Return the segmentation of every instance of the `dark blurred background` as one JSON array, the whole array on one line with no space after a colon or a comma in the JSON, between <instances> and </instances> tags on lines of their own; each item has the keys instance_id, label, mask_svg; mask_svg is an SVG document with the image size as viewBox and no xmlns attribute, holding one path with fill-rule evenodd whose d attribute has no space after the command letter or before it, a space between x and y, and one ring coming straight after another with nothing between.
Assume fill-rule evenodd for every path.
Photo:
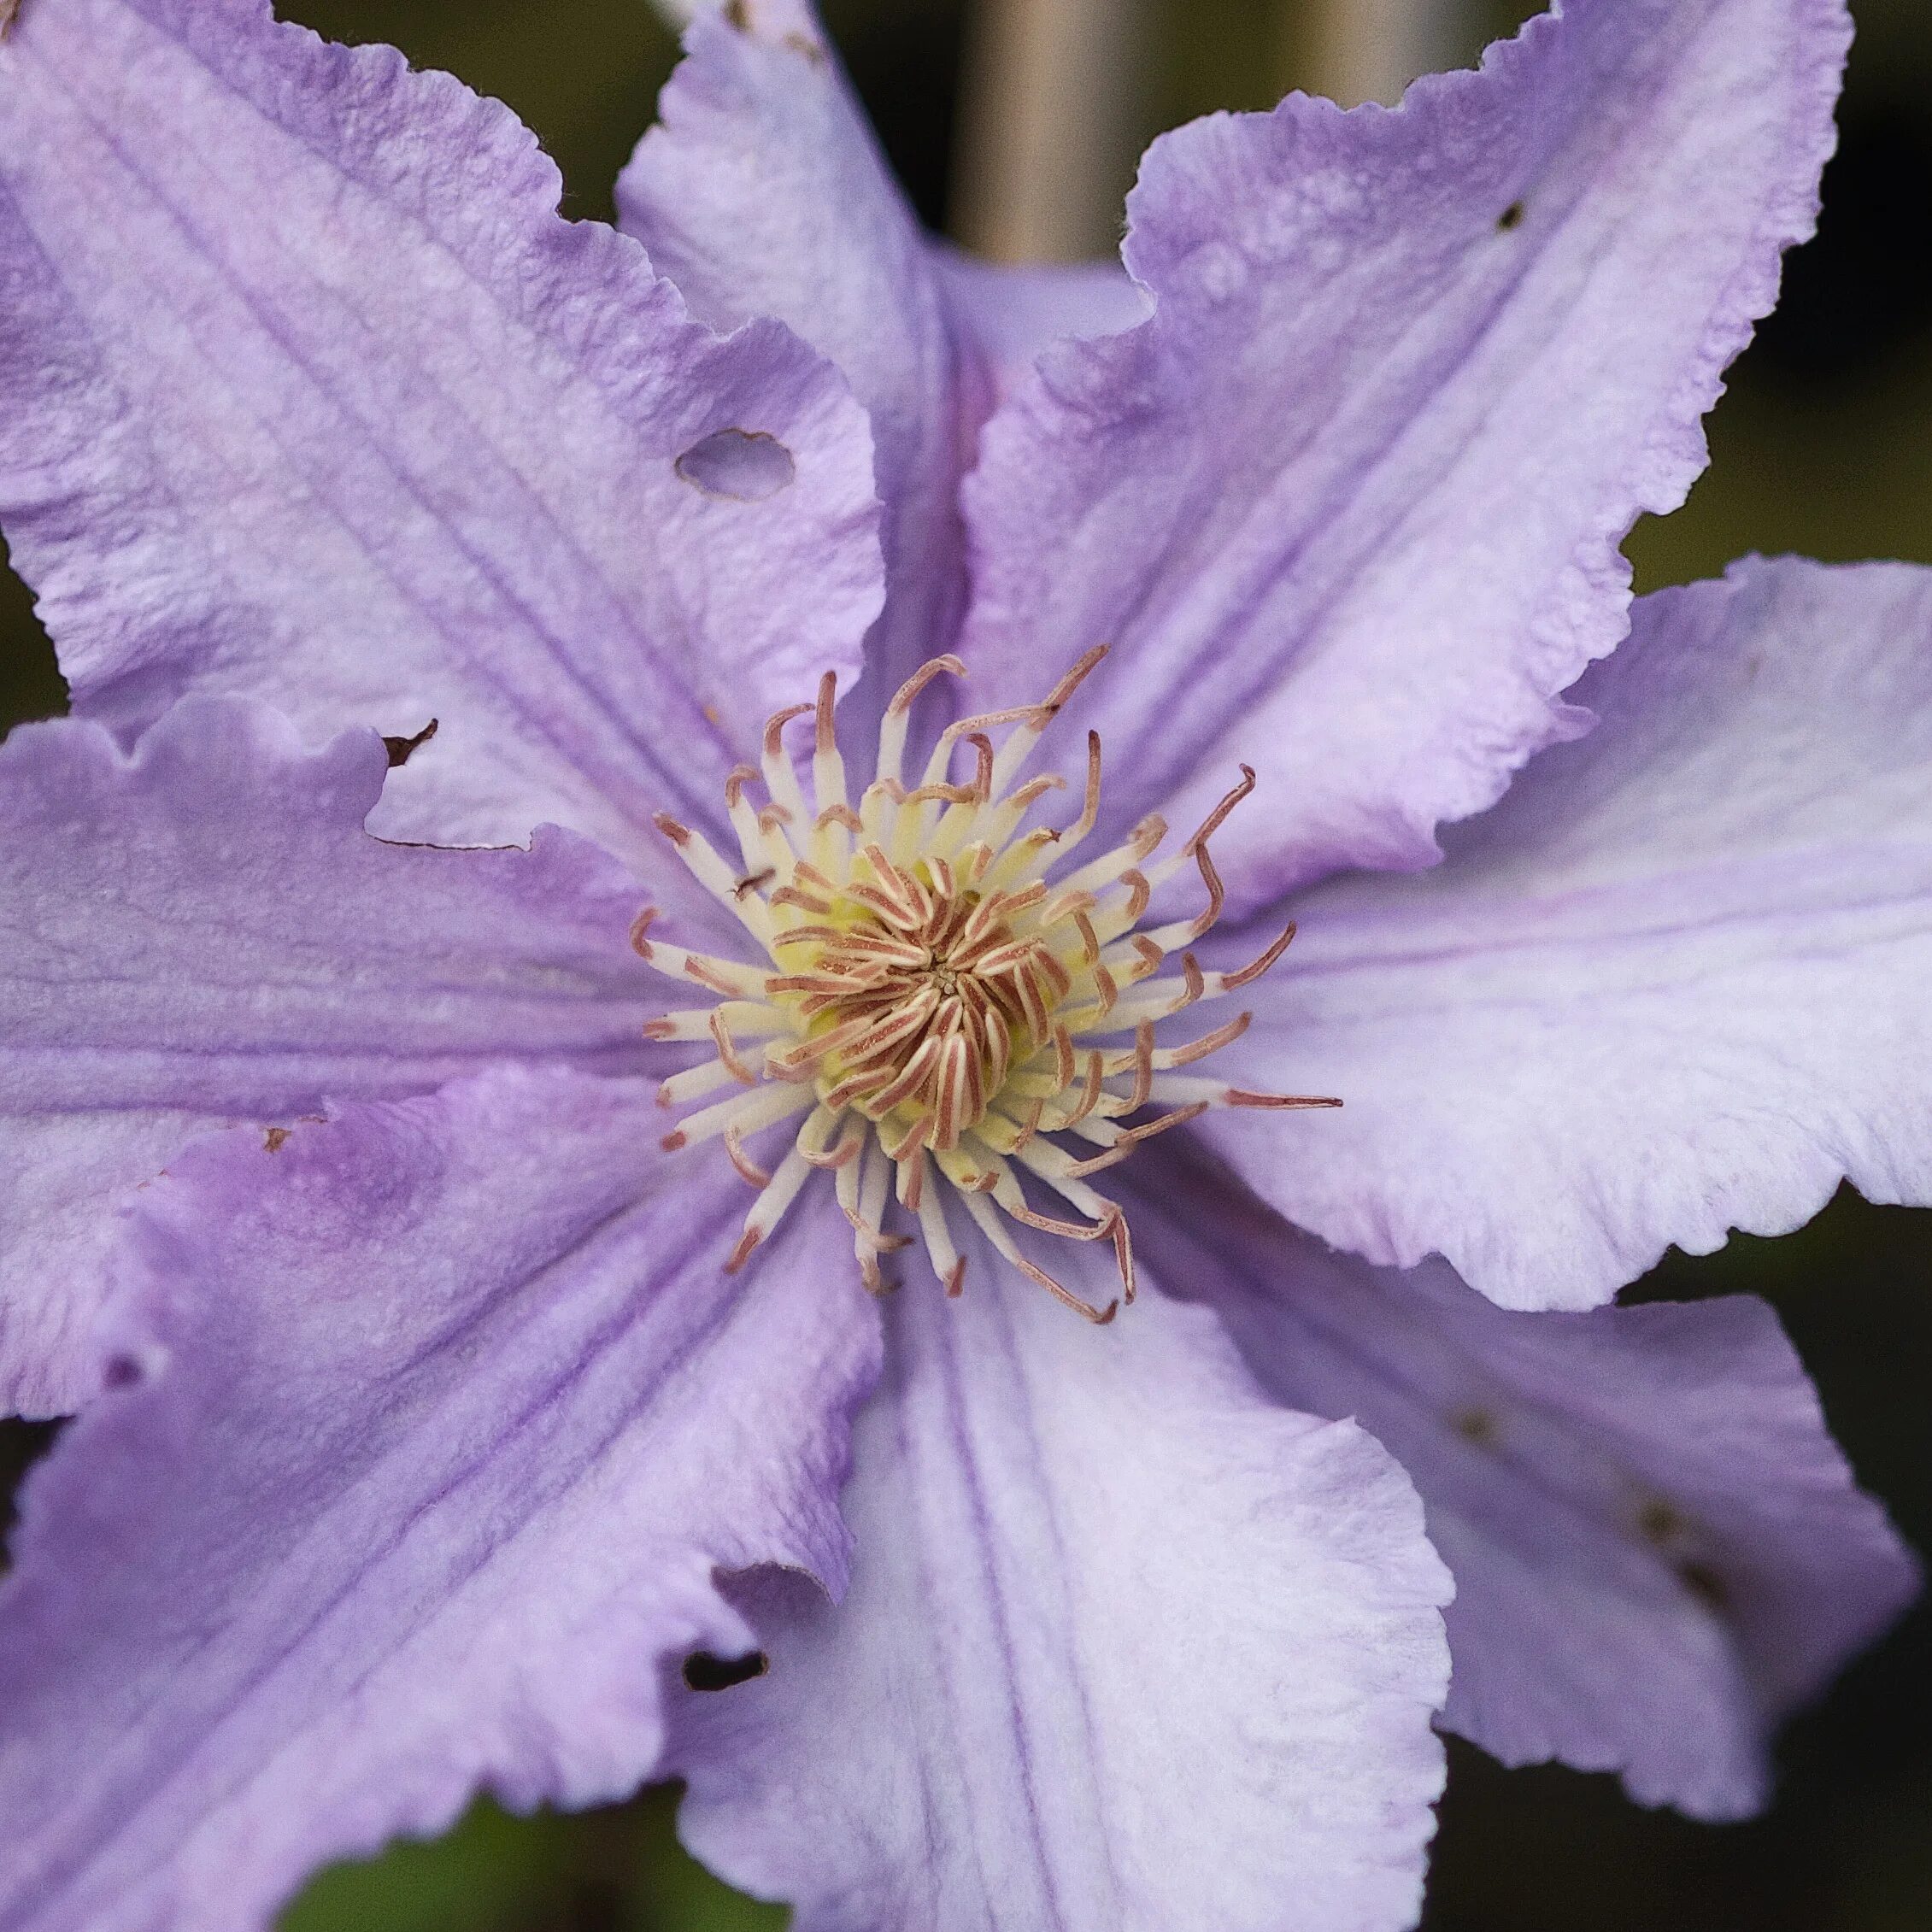
<instances>
[{"instance_id":1,"label":"dark blurred background","mask_svg":"<svg viewBox=\"0 0 1932 1932\"><path fill-rule=\"evenodd\" d=\"M1531 9L1495 0L825 0L829 23L895 162L928 221L997 252L1101 253L1111 244L1138 148L1164 126L1217 107L1265 108L1290 85L1385 98L1420 66L1465 62ZM1683 512L1640 528L1630 545L1641 590L1715 573L1745 549L1932 561L1932 13L1917 0L1853 0L1859 29L1818 238L1788 260L1783 306L1738 366L1710 428L1715 462ZM1921 1609L1784 1736L1779 1800L1762 1820L1717 1829L1629 1806L1611 1780L1550 1769L1511 1774L1455 1745L1425 1923L1430 1932L1919 1932L1932 1929L1932 1612ZM446 1839L324 1874L284 1916L284 1932L744 1932L783 1925L784 1912L739 1900L695 1867L676 1847L669 1790L592 1814L514 1820L483 1803ZM1932 1214L1872 1208L1847 1192L1808 1230L1777 1243L1740 1238L1714 1258L1671 1258L1632 1294L1671 1299L1753 1289L1774 1301L1821 1385L1827 1412L1858 1470L1922 1551L1932 1544ZM607 217L612 182L676 56L672 36L642 0L285 0L283 9L338 38L389 40L514 105L560 161L573 215ZM23 588L0 572L0 727L61 709L64 693ZM1028 90L1011 56L1039 7L1089 21L1083 120ZM12 1424L0 1433L0 1497L48 1435ZM1010 163L1024 150L1063 190L1028 204Z\"/></svg>"}]
</instances>

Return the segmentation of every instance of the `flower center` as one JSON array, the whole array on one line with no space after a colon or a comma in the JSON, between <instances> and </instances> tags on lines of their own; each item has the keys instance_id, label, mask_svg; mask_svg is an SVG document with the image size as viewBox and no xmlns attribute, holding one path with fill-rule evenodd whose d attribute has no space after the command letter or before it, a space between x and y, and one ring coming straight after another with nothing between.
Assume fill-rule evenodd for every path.
<instances>
[{"instance_id":1,"label":"flower center","mask_svg":"<svg viewBox=\"0 0 1932 1932\"><path fill-rule=\"evenodd\" d=\"M831 1172L867 1287L886 1287L879 1260L913 1239L885 1226L891 1199L913 1223L946 1291L959 1294L966 1271L945 1204L948 1196L1005 1260L1092 1320L1111 1320L1119 1301L1096 1307L1071 1293L1027 1251L1033 1235L1112 1242L1125 1301L1134 1298L1132 1249L1123 1211L1088 1183L1148 1138L1214 1107L1333 1107L1325 1097L1263 1095L1179 1072L1240 1036L1248 1013L1180 1045L1157 1045L1158 1025L1195 1003L1237 990L1273 966L1293 937L1293 925L1238 972L1205 972L1189 948L1217 919L1224 896L1207 840L1254 784L1251 770L1174 856L1148 864L1166 829L1149 818L1113 851L1068 872L1065 862L1095 829L1100 805L1101 741L1089 731L1083 810L1065 830L1027 825L1034 805L1065 781L1050 775L1014 784L1042 733L1106 652L1090 651L1041 705L962 719L940 733L920 784L908 790L901 775L911 708L934 676L964 673L956 658L932 660L896 694L882 724L876 777L853 807L833 728L834 678L823 679L817 704L779 713L766 727L761 769L739 766L725 787L743 872L676 820L657 819L690 871L741 922L766 954L761 966L692 953L646 936L654 913L640 915L632 943L658 970L717 995L717 1003L652 1020L649 1037L710 1042L715 1057L664 1082L659 1099L673 1107L730 1086L737 1091L690 1114L664 1141L672 1150L713 1136L759 1195L728 1265L740 1267L819 1168ZM1203 913L1142 931L1140 923L1159 887L1191 862L1208 895ZM811 804L783 743L785 725L815 713ZM775 1169L759 1165L747 1141L805 1114ZM962 748L973 754L969 783L947 776ZM1028 1183L1078 1217L1035 1207ZM769 802L755 809L745 788L761 778ZM1098 1151L1076 1154L1061 1136Z\"/></svg>"},{"instance_id":2,"label":"flower center","mask_svg":"<svg viewBox=\"0 0 1932 1932\"><path fill-rule=\"evenodd\" d=\"M816 1089L827 1108L850 1108L890 1130L890 1154L901 1142L943 1153L958 1148L1004 1091L1011 1069L1050 1037L1053 1012L1072 984L1054 949L1052 932L1027 919L1045 901L1044 888L983 892L984 846L969 854L959 871L942 858L901 868L874 844L861 855L869 878L854 882L828 908L825 923L795 928L780 938L784 962L793 969L772 992L794 1003L804 1037L779 1063L813 1067Z\"/></svg>"}]
</instances>

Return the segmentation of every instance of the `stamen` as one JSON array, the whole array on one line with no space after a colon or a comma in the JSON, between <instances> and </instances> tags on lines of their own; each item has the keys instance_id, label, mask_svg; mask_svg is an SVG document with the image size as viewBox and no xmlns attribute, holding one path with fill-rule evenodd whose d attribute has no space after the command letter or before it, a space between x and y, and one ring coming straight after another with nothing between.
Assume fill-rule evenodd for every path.
<instances>
[{"instance_id":1,"label":"stamen","mask_svg":"<svg viewBox=\"0 0 1932 1932\"><path fill-rule=\"evenodd\" d=\"M1038 703L966 716L937 733L919 784L908 789L901 775L913 707L935 677L966 674L957 658L933 659L900 687L881 719L876 772L853 804L836 731L837 677L821 678L815 702L777 712L764 728L760 765L733 767L724 799L742 863L729 864L699 831L665 814L655 821L688 868L755 941L761 965L693 952L650 937L655 911L640 912L630 935L634 950L660 972L716 995L713 1005L672 1010L646 1023L649 1039L709 1045L713 1056L661 1083L660 1102L677 1108L729 1089L688 1114L663 1141L673 1151L715 1137L737 1172L760 1191L726 1266L742 1268L816 1172L829 1172L865 1287L889 1291L881 1261L916 1237L887 1227L887 1213L909 1218L946 1294L961 1293L967 1266L948 1219L949 1195L1004 1261L1089 1321L1104 1324L1136 1295L1133 1249L1125 1213L1087 1183L1151 1140L1217 1106L1284 1110L1340 1104L1326 1097L1266 1094L1181 1072L1233 1044L1249 1025L1246 1012L1190 1041L1160 1045L1156 1028L1191 1005L1239 989L1271 968L1294 937L1292 925L1244 968L1206 973L1189 947L1219 918L1225 897L1207 843L1256 784L1251 767L1172 859L1152 861L1166 825L1150 816L1113 850L1070 872L1064 863L1101 821L1101 740L1089 731L1081 813L1063 831L1025 823L1036 804L1065 781L1049 772L1014 783L1047 727L1107 654L1096 646ZM1031 1252L1039 1239L1110 1243L1121 1289L1101 1306L1074 1294ZM1202 911L1150 931L1137 930L1159 887L1191 862L1205 888ZM802 1114L789 1147L770 1171L747 1150L750 1137ZM811 713L810 799L784 739L786 725ZM1062 1199L1079 1219L1044 1212L1029 1202L1021 1182ZM954 750L973 752L970 781L954 777Z\"/></svg>"},{"instance_id":2,"label":"stamen","mask_svg":"<svg viewBox=\"0 0 1932 1932\"><path fill-rule=\"evenodd\" d=\"M822 676L815 711L813 784L821 814L828 808L850 809L846 796L844 766L837 750L834 725L834 708L837 684L836 673L829 671Z\"/></svg>"},{"instance_id":3,"label":"stamen","mask_svg":"<svg viewBox=\"0 0 1932 1932\"><path fill-rule=\"evenodd\" d=\"M1296 925L1291 921L1284 928L1280 936L1250 964L1233 973L1219 973L1214 976L1216 991L1222 993L1240 989L1265 973L1283 954L1296 935Z\"/></svg>"},{"instance_id":4,"label":"stamen","mask_svg":"<svg viewBox=\"0 0 1932 1932\"><path fill-rule=\"evenodd\" d=\"M645 1022L643 1036L655 1041L693 1042L713 1038L712 1029L714 1015L737 1036L785 1035L792 1031L783 1015L762 1001L732 1001L716 1007L676 1010Z\"/></svg>"},{"instance_id":5,"label":"stamen","mask_svg":"<svg viewBox=\"0 0 1932 1932\"><path fill-rule=\"evenodd\" d=\"M738 1130L734 1126L725 1127L722 1136L725 1149L735 1169L753 1187L761 1189L769 1184L772 1175L750 1160L744 1152Z\"/></svg>"},{"instance_id":6,"label":"stamen","mask_svg":"<svg viewBox=\"0 0 1932 1932\"><path fill-rule=\"evenodd\" d=\"M1229 791L1182 849L1182 857L1193 856L1206 846L1207 842L1227 819L1236 806L1252 794L1257 783L1255 772L1244 763L1240 767L1242 776L1241 783Z\"/></svg>"},{"instance_id":7,"label":"stamen","mask_svg":"<svg viewBox=\"0 0 1932 1932\"><path fill-rule=\"evenodd\" d=\"M955 656L948 655L926 661L902 684L888 706L881 727L878 766L879 783L893 784L901 778L903 753L913 703L926 685L941 674L966 677L966 666Z\"/></svg>"},{"instance_id":8,"label":"stamen","mask_svg":"<svg viewBox=\"0 0 1932 1932\"><path fill-rule=\"evenodd\" d=\"M1101 770L1101 743L1098 731L1089 731L1088 738L1088 766L1083 811L1078 819L1061 835L1059 855L1063 858L1086 838L1097 825L1100 807Z\"/></svg>"},{"instance_id":9,"label":"stamen","mask_svg":"<svg viewBox=\"0 0 1932 1932\"><path fill-rule=\"evenodd\" d=\"M758 1075L737 1055L721 1009L713 1009L710 1019L710 1030L716 1046L719 1061L731 1076L747 1086L756 1086Z\"/></svg>"},{"instance_id":10,"label":"stamen","mask_svg":"<svg viewBox=\"0 0 1932 1932\"><path fill-rule=\"evenodd\" d=\"M790 823L806 820L811 818L790 757L783 744L783 730L788 723L814 710L811 704L800 704L781 710L767 720L763 735L761 771L773 808L784 812Z\"/></svg>"},{"instance_id":11,"label":"stamen","mask_svg":"<svg viewBox=\"0 0 1932 1932\"><path fill-rule=\"evenodd\" d=\"M1153 1054L1153 1066L1163 1070L1189 1065L1206 1058L1242 1036L1252 1022L1253 1013L1244 1012L1201 1038L1177 1047L1159 1050Z\"/></svg>"},{"instance_id":12,"label":"stamen","mask_svg":"<svg viewBox=\"0 0 1932 1932\"><path fill-rule=\"evenodd\" d=\"M1195 1119L1209 1110L1208 1102L1197 1102L1189 1106L1177 1107L1147 1124L1132 1129L1118 1129L1107 1153L1077 1163L1066 1171L1071 1175L1082 1176L1102 1170L1125 1160L1136 1147L1170 1129Z\"/></svg>"},{"instance_id":13,"label":"stamen","mask_svg":"<svg viewBox=\"0 0 1932 1932\"><path fill-rule=\"evenodd\" d=\"M1331 1108L1342 1107L1343 1102L1339 1097L1276 1095L1228 1088L1219 1095L1222 1104L1234 1107L1281 1109Z\"/></svg>"}]
</instances>

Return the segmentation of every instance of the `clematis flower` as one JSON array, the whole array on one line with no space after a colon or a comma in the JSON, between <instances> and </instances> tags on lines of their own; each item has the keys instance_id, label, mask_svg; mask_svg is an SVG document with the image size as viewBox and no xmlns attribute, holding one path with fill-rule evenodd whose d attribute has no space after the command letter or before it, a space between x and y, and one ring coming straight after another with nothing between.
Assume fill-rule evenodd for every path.
<instances>
[{"instance_id":1,"label":"clematis flower","mask_svg":"<svg viewBox=\"0 0 1932 1932\"><path fill-rule=\"evenodd\" d=\"M21 1412L82 1412L28 1483L0 1625L0 1923L14 1931L257 1928L316 1864L445 1824L473 1794L583 1805L678 1774L698 1853L810 1928L1400 1928L1416 1914L1443 1724L1506 1759L1618 1770L1636 1798L1724 1818L1763 1801L1769 1730L1900 1607L1913 1567L1831 1443L1805 1375L1761 1304L1608 1305L1663 1250L1797 1226L1846 1178L1877 1200L1932 1198L1926 972L1932 965L1932 587L1918 570L1759 562L1635 605L1616 546L1636 514L1677 503L1704 458L1698 420L1812 217L1848 24L1837 0L1580 0L1388 113L1307 100L1181 129L1150 150L1130 207L1125 273L993 271L922 236L884 171L814 19L796 0L749 0L703 21L620 189L623 232L557 218L557 177L508 112L384 50L330 47L247 0L27 0L0 60L0 518L65 662L75 717L16 731L1 751L0 1376Z\"/></svg>"}]
</instances>

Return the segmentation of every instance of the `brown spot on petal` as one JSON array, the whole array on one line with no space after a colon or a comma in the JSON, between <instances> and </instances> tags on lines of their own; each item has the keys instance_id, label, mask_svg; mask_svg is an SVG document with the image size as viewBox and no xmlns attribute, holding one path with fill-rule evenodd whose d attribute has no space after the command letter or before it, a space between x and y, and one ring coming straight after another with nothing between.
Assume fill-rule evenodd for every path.
<instances>
[{"instance_id":1,"label":"brown spot on petal","mask_svg":"<svg viewBox=\"0 0 1932 1932\"><path fill-rule=\"evenodd\" d=\"M0 42L9 37L18 17L24 0L0 0Z\"/></svg>"},{"instance_id":2,"label":"brown spot on petal","mask_svg":"<svg viewBox=\"0 0 1932 1932\"><path fill-rule=\"evenodd\" d=\"M678 477L708 496L748 502L761 502L789 486L796 478L796 465L790 449L770 434L731 426L703 437L678 458L674 466Z\"/></svg>"},{"instance_id":3,"label":"brown spot on petal","mask_svg":"<svg viewBox=\"0 0 1932 1932\"><path fill-rule=\"evenodd\" d=\"M1728 1585L1719 1573L1709 1564L1694 1559L1683 1562L1677 1568L1677 1576L1687 1589L1707 1608L1717 1613L1726 1613L1730 1607L1730 1595Z\"/></svg>"},{"instance_id":4,"label":"brown spot on petal","mask_svg":"<svg viewBox=\"0 0 1932 1932\"><path fill-rule=\"evenodd\" d=\"M740 1658L720 1658L710 1653L696 1652L685 1658L681 1671L686 1685L694 1691L715 1692L725 1690L766 1674L771 1665L767 1655L759 1651Z\"/></svg>"},{"instance_id":5,"label":"brown spot on petal","mask_svg":"<svg viewBox=\"0 0 1932 1932\"><path fill-rule=\"evenodd\" d=\"M719 12L726 23L738 32L748 33L752 30L749 8L746 0L725 0Z\"/></svg>"},{"instance_id":6,"label":"brown spot on petal","mask_svg":"<svg viewBox=\"0 0 1932 1932\"><path fill-rule=\"evenodd\" d=\"M1474 1445L1485 1448L1495 1446L1500 1436L1500 1422L1493 1411L1481 1406L1471 1406L1458 1411L1450 1417L1450 1425L1456 1434Z\"/></svg>"},{"instance_id":7,"label":"brown spot on petal","mask_svg":"<svg viewBox=\"0 0 1932 1932\"><path fill-rule=\"evenodd\" d=\"M290 1138L291 1130L279 1126L270 1126L264 1130L263 1142L265 1150L271 1154L278 1153Z\"/></svg>"},{"instance_id":8,"label":"brown spot on petal","mask_svg":"<svg viewBox=\"0 0 1932 1932\"><path fill-rule=\"evenodd\" d=\"M439 720L432 717L420 731L409 737L385 735L384 739L390 766L395 768L403 766L414 751L434 737L438 729Z\"/></svg>"},{"instance_id":9,"label":"brown spot on petal","mask_svg":"<svg viewBox=\"0 0 1932 1932\"><path fill-rule=\"evenodd\" d=\"M1644 1502L1637 1512L1636 1527L1645 1540L1659 1547L1667 1547L1680 1541L1689 1528L1688 1521L1679 1509L1666 1499L1653 1496Z\"/></svg>"},{"instance_id":10,"label":"brown spot on petal","mask_svg":"<svg viewBox=\"0 0 1932 1932\"><path fill-rule=\"evenodd\" d=\"M1524 204L1520 199L1512 203L1499 216L1497 225L1499 231L1506 232L1513 230L1520 225L1526 212Z\"/></svg>"}]
</instances>

